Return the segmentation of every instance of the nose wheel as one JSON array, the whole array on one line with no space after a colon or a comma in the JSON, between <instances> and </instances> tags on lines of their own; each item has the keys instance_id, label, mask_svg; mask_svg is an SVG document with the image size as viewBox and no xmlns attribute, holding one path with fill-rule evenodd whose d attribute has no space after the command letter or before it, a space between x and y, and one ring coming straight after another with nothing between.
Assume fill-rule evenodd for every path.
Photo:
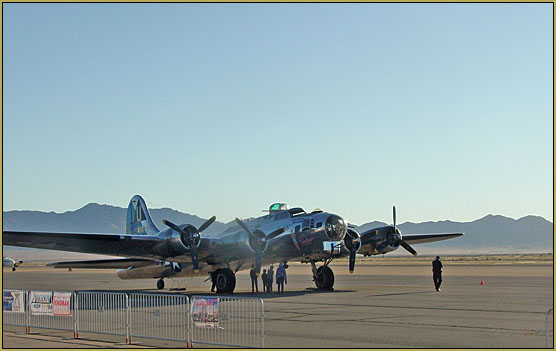
<instances>
[{"instance_id":1,"label":"nose wheel","mask_svg":"<svg viewBox=\"0 0 556 351\"><path fill-rule=\"evenodd\" d=\"M162 278L158 280L157 283L157 287L159 290L163 289L165 285L163 280Z\"/></svg>"}]
</instances>

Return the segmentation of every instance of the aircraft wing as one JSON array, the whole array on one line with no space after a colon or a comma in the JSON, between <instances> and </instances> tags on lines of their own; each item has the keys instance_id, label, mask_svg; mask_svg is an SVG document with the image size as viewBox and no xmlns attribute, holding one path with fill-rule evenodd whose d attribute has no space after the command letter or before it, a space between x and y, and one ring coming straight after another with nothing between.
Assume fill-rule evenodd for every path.
<instances>
[{"instance_id":1,"label":"aircraft wing","mask_svg":"<svg viewBox=\"0 0 556 351\"><path fill-rule=\"evenodd\" d=\"M427 243L449 239L460 236L464 235L464 233L438 233L434 234L403 234L403 240L408 243L413 244Z\"/></svg>"},{"instance_id":2,"label":"aircraft wing","mask_svg":"<svg viewBox=\"0 0 556 351\"><path fill-rule=\"evenodd\" d=\"M16 231L3 231L3 245L8 245L43 249L67 251L86 253L91 253L115 256L142 258L162 259L162 257L158 256L154 248L165 240L163 240L157 236L137 235L66 233L30 232Z\"/></svg>"},{"instance_id":3,"label":"aircraft wing","mask_svg":"<svg viewBox=\"0 0 556 351\"><path fill-rule=\"evenodd\" d=\"M55 268L85 268L100 269L104 268L115 269L127 269L131 267L135 268L148 266L155 265L157 261L139 259L131 258L125 258L121 259L106 259L96 260L74 261L69 261L50 263L46 265Z\"/></svg>"}]
</instances>

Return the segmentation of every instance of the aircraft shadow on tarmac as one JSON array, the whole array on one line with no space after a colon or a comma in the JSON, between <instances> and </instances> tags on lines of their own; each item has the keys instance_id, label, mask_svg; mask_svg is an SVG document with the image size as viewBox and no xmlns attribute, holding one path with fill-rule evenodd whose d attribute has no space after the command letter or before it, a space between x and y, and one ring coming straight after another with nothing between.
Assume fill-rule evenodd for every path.
<instances>
[{"instance_id":1,"label":"aircraft shadow on tarmac","mask_svg":"<svg viewBox=\"0 0 556 351\"><path fill-rule=\"evenodd\" d=\"M382 294L378 294L368 295L365 297L382 297L387 296L406 295L422 294L429 293L434 293L434 291L428 290L426 291L408 292L394 293Z\"/></svg>"}]
</instances>

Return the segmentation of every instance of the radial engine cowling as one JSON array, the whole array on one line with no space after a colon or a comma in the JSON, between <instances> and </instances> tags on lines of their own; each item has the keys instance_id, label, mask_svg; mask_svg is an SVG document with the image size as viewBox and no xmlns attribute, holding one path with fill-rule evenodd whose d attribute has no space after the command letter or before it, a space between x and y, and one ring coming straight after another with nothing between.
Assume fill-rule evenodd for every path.
<instances>
[{"instance_id":1,"label":"radial engine cowling","mask_svg":"<svg viewBox=\"0 0 556 351\"><path fill-rule=\"evenodd\" d=\"M361 240L361 235L356 231L350 228L348 228L346 234L344 238L344 243L346 247L351 252L354 248L356 252L359 251L362 245Z\"/></svg>"},{"instance_id":2,"label":"radial engine cowling","mask_svg":"<svg viewBox=\"0 0 556 351\"><path fill-rule=\"evenodd\" d=\"M369 230L361 234L362 242L360 253L367 255L373 255L387 253L395 250L400 246L401 232L396 228L395 230L393 226L386 226Z\"/></svg>"},{"instance_id":3,"label":"radial engine cowling","mask_svg":"<svg viewBox=\"0 0 556 351\"><path fill-rule=\"evenodd\" d=\"M169 230L163 237L164 239L158 244L153 247L153 251L157 254L164 257L173 257L186 254L186 253L190 252L190 249L186 239L183 236L183 235L174 230ZM182 229L185 233L189 234L189 231L193 231L197 232L195 228L189 225L185 225ZM194 245L199 246L200 238L194 233L192 237Z\"/></svg>"}]
</instances>

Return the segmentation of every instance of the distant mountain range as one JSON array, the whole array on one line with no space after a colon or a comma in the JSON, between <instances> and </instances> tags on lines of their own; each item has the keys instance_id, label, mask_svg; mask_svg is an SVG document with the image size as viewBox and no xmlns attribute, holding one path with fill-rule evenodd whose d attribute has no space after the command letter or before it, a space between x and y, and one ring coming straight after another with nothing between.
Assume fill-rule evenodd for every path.
<instances>
[{"instance_id":1,"label":"distant mountain range","mask_svg":"<svg viewBox=\"0 0 556 351\"><path fill-rule=\"evenodd\" d=\"M494 253L553 252L553 223L541 217L535 216L527 216L517 220L499 215L488 215L480 219L470 222L461 222L445 221L414 223L409 222L403 223L398 226L402 232L408 234L452 232L465 232L464 236L456 239L421 245L416 245L416 250L421 254ZM3 230L11 230L57 232L110 233L125 233L125 219L127 208L91 203L77 210L62 213L31 211L3 211ZM199 227L206 219L167 208L149 210L153 219L159 229L164 229L163 218L175 223L189 223ZM236 222L223 223L216 221L202 234L213 235L222 232ZM357 229L360 233L371 228L387 225L387 223L374 221L361 225ZM402 255L405 250L397 250Z\"/></svg>"}]
</instances>

